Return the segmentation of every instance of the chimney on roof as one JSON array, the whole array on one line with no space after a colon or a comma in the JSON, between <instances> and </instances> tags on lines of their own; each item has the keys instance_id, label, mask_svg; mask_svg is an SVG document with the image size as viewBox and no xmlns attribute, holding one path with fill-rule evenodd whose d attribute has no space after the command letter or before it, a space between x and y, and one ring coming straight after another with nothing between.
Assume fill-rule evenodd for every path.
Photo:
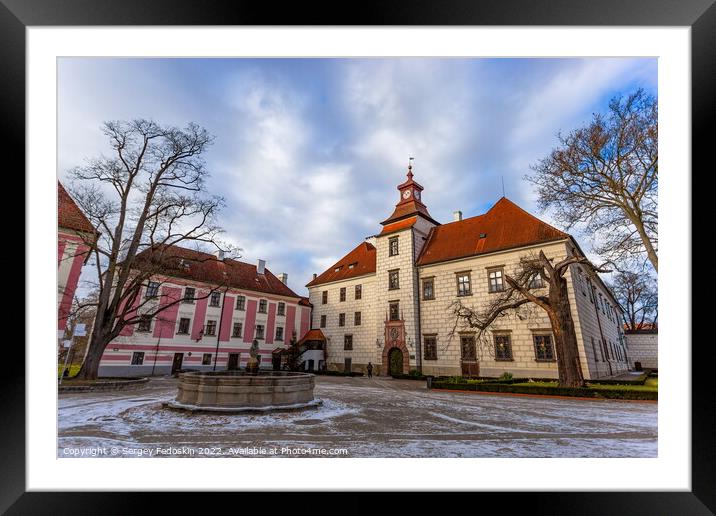
<instances>
[{"instance_id":1,"label":"chimney on roof","mask_svg":"<svg viewBox=\"0 0 716 516\"><path fill-rule=\"evenodd\" d=\"M461 221L462 219L462 211L458 210L453 212L453 220L456 221Z\"/></svg>"},{"instance_id":2,"label":"chimney on roof","mask_svg":"<svg viewBox=\"0 0 716 516\"><path fill-rule=\"evenodd\" d=\"M317 277L317 273L313 273L313 279L314 281Z\"/></svg>"},{"instance_id":3,"label":"chimney on roof","mask_svg":"<svg viewBox=\"0 0 716 516\"><path fill-rule=\"evenodd\" d=\"M265 267L266 261L264 260L259 259L257 263L257 270L258 274L264 274L265 272Z\"/></svg>"},{"instance_id":4,"label":"chimney on roof","mask_svg":"<svg viewBox=\"0 0 716 516\"><path fill-rule=\"evenodd\" d=\"M223 250L219 249L217 249L214 254L219 261L223 261L225 257L225 254Z\"/></svg>"},{"instance_id":5,"label":"chimney on roof","mask_svg":"<svg viewBox=\"0 0 716 516\"><path fill-rule=\"evenodd\" d=\"M287 284L287 273L280 273L278 277L280 281L284 284Z\"/></svg>"}]
</instances>

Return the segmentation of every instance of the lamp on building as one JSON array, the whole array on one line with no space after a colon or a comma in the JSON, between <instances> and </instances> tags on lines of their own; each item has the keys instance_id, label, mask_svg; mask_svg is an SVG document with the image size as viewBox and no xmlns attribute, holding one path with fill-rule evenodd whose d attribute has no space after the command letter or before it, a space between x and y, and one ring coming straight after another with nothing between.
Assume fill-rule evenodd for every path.
<instances>
[{"instance_id":1,"label":"lamp on building","mask_svg":"<svg viewBox=\"0 0 716 516\"><path fill-rule=\"evenodd\" d=\"M414 348L412 338L409 337L408 340L408 345L412 350L413 346Z\"/></svg>"},{"instance_id":2,"label":"lamp on building","mask_svg":"<svg viewBox=\"0 0 716 516\"><path fill-rule=\"evenodd\" d=\"M376 339L376 346L377 348L381 348L382 346L381 340L380 339Z\"/></svg>"}]
</instances>

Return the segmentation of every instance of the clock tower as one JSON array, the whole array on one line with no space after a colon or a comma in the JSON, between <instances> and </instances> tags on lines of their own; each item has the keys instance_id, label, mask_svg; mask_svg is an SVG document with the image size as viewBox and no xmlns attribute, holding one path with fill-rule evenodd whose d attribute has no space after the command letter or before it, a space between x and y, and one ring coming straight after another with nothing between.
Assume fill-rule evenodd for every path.
<instances>
[{"instance_id":1,"label":"clock tower","mask_svg":"<svg viewBox=\"0 0 716 516\"><path fill-rule=\"evenodd\" d=\"M414 180L412 157L405 180L397 186L399 197L392 214L381 223L383 229L375 236L376 260L376 275L375 294L373 300L375 321L382 321L376 333L376 349L375 364L380 364L381 374L406 374L412 369L420 370L422 366L419 302L420 288L416 261L433 227L440 224L431 217L422 199L423 187Z\"/></svg>"},{"instance_id":2,"label":"clock tower","mask_svg":"<svg viewBox=\"0 0 716 516\"><path fill-rule=\"evenodd\" d=\"M396 187L400 194L394 211L389 218L380 223L384 226L414 216L420 216L435 225L440 224L432 218L429 213L421 198L422 196L423 187L413 179L412 162L408 165L407 180Z\"/></svg>"}]
</instances>

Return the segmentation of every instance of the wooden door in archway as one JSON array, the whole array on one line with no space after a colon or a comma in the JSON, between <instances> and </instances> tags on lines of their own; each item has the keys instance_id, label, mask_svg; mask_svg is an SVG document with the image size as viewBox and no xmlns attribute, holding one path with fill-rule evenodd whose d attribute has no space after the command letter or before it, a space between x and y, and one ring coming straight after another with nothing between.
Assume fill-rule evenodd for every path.
<instances>
[{"instance_id":1,"label":"wooden door in archway","mask_svg":"<svg viewBox=\"0 0 716 516\"><path fill-rule=\"evenodd\" d=\"M398 375L403 374L403 354L401 350L397 348L393 348L389 353L388 357L389 363L389 371L390 375Z\"/></svg>"}]
</instances>

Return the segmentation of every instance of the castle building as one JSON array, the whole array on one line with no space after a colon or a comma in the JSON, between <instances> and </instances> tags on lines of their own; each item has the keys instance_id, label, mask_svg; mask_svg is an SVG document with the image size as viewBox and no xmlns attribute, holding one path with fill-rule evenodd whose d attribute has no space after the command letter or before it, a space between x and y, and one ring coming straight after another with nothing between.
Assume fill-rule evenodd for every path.
<instances>
[{"instance_id":1,"label":"castle building","mask_svg":"<svg viewBox=\"0 0 716 516\"><path fill-rule=\"evenodd\" d=\"M276 276L267 268L264 259L252 264L226 258L219 252L215 255L175 246L163 251L161 269L143 287L135 303L140 323L125 326L120 335L107 346L100 362L99 376L132 376L165 375L181 370L203 371L244 369L249 357L249 349L255 339L259 343L260 368L280 369L281 352L308 332L310 325L310 306L307 299L297 294L287 286L287 274ZM140 317L142 313L156 312L157 304L167 306L155 316ZM138 263L151 251L147 250L137 255Z\"/></svg>"},{"instance_id":2,"label":"castle building","mask_svg":"<svg viewBox=\"0 0 716 516\"><path fill-rule=\"evenodd\" d=\"M62 331L66 329L69 315L71 311L73 299L76 291L83 266L90 257L90 244L94 242L98 234L96 230L58 180L58 292L58 330Z\"/></svg>"},{"instance_id":3,"label":"castle building","mask_svg":"<svg viewBox=\"0 0 716 516\"><path fill-rule=\"evenodd\" d=\"M432 375L463 375L498 376L508 371L516 377L554 378L558 376L553 334L546 312L531 304L497 319L484 335L458 324L451 305L456 301L475 310L482 310L506 288L505 276L513 274L521 258L541 250L550 258L557 261L573 254L583 255L574 238L542 221L503 197L484 214L463 219L461 212L455 212L453 221L442 225L432 217L422 199L423 187L416 182L410 165L406 181L397 186L399 199L391 215L381 222L382 229L352 250L336 263L307 284L310 302L313 306L312 325L326 339L325 358L328 370L363 371L370 361L378 374L406 374L413 370ZM628 369L629 360L622 329L621 311L613 295L598 277L592 280L582 266L574 264L565 275L578 342L581 366L586 380L609 376ZM535 280L535 293L545 287Z\"/></svg>"}]
</instances>

